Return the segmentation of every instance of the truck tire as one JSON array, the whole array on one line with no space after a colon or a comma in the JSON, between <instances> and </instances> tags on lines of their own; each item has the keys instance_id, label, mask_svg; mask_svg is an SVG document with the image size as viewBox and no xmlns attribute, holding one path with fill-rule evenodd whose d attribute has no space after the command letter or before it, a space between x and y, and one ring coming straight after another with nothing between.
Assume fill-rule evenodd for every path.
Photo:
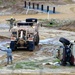
<instances>
[{"instance_id":1,"label":"truck tire","mask_svg":"<svg viewBox=\"0 0 75 75\"><path fill-rule=\"evenodd\" d=\"M35 49L35 45L34 42L30 41L28 43L28 49L29 51L33 51Z\"/></svg>"},{"instance_id":2,"label":"truck tire","mask_svg":"<svg viewBox=\"0 0 75 75\"><path fill-rule=\"evenodd\" d=\"M35 44L36 45L40 44L39 43L39 35L38 35L34 38L36 39Z\"/></svg>"},{"instance_id":3,"label":"truck tire","mask_svg":"<svg viewBox=\"0 0 75 75\"><path fill-rule=\"evenodd\" d=\"M13 52L15 49L15 41L11 41L10 43L10 47L12 50Z\"/></svg>"},{"instance_id":4,"label":"truck tire","mask_svg":"<svg viewBox=\"0 0 75 75\"><path fill-rule=\"evenodd\" d=\"M68 45L70 44L70 41L62 37L59 39L60 42L65 44Z\"/></svg>"},{"instance_id":5,"label":"truck tire","mask_svg":"<svg viewBox=\"0 0 75 75\"><path fill-rule=\"evenodd\" d=\"M72 67L74 64L74 57L71 53L70 64Z\"/></svg>"}]
</instances>

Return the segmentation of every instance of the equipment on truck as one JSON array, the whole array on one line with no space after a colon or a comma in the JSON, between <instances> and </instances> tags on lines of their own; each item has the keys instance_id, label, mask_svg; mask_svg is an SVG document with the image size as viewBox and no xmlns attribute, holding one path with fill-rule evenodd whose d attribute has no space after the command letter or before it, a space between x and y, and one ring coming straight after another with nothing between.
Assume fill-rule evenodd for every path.
<instances>
[{"instance_id":1,"label":"equipment on truck","mask_svg":"<svg viewBox=\"0 0 75 75\"><path fill-rule=\"evenodd\" d=\"M11 39L10 48L13 50L19 49L23 49L34 50L35 49L35 45L38 45L39 41L39 34L38 30L39 24L37 20L38 19L33 18L30 18L26 19L26 21L18 21L15 25L15 27L14 25L12 29L11 30L12 35L11 33Z\"/></svg>"}]
</instances>

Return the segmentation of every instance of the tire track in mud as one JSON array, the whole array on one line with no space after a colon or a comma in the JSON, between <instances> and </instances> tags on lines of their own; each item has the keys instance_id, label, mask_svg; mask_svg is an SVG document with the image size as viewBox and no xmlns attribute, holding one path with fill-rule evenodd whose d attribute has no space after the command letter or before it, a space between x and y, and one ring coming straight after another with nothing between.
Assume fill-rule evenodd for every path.
<instances>
[{"instance_id":1,"label":"tire track in mud","mask_svg":"<svg viewBox=\"0 0 75 75\"><path fill-rule=\"evenodd\" d=\"M31 51L25 50L26 51L22 50L14 51L13 54L14 58L14 62L21 60L30 59L28 58L35 57L35 55L33 55L37 52L35 51L39 51L41 47L40 45L38 46L37 47L36 45L35 50Z\"/></svg>"},{"instance_id":2,"label":"tire track in mud","mask_svg":"<svg viewBox=\"0 0 75 75\"><path fill-rule=\"evenodd\" d=\"M13 51L13 64L12 65L20 61L24 60L28 60L33 57L35 57L35 53L40 50L41 46L41 45L38 46L37 47L36 45L35 50L31 51L27 50L17 50ZM2 62L1 61L0 66L5 67L6 63L5 59L6 61L6 55L2 55L4 56L0 57L0 59ZM9 65L10 65L10 64L9 63Z\"/></svg>"}]
</instances>

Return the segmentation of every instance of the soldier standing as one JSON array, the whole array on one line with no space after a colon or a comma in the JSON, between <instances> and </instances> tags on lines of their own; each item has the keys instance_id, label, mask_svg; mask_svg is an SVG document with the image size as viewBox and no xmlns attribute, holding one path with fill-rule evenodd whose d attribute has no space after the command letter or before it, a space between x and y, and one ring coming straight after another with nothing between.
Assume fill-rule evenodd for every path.
<instances>
[{"instance_id":1,"label":"soldier standing","mask_svg":"<svg viewBox=\"0 0 75 75\"><path fill-rule=\"evenodd\" d=\"M8 52L7 53L7 63L8 65L10 60L12 65L12 51L9 45L8 45L6 49L4 50L0 49L2 51Z\"/></svg>"},{"instance_id":2,"label":"soldier standing","mask_svg":"<svg viewBox=\"0 0 75 75\"><path fill-rule=\"evenodd\" d=\"M11 28L12 28L15 21L15 18L11 17L12 18L5 21L9 21L10 25L10 27L9 32Z\"/></svg>"}]
</instances>

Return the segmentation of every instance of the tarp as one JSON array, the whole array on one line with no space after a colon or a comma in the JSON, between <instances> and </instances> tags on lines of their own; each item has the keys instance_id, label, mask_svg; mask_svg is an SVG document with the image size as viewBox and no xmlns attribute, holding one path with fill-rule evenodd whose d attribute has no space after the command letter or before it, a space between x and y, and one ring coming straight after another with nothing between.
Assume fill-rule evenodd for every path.
<instances>
[{"instance_id":1,"label":"tarp","mask_svg":"<svg viewBox=\"0 0 75 75\"><path fill-rule=\"evenodd\" d=\"M62 45L62 43L58 42L60 41L55 38L47 38L49 39L40 40L39 44L49 44L58 45Z\"/></svg>"}]
</instances>

